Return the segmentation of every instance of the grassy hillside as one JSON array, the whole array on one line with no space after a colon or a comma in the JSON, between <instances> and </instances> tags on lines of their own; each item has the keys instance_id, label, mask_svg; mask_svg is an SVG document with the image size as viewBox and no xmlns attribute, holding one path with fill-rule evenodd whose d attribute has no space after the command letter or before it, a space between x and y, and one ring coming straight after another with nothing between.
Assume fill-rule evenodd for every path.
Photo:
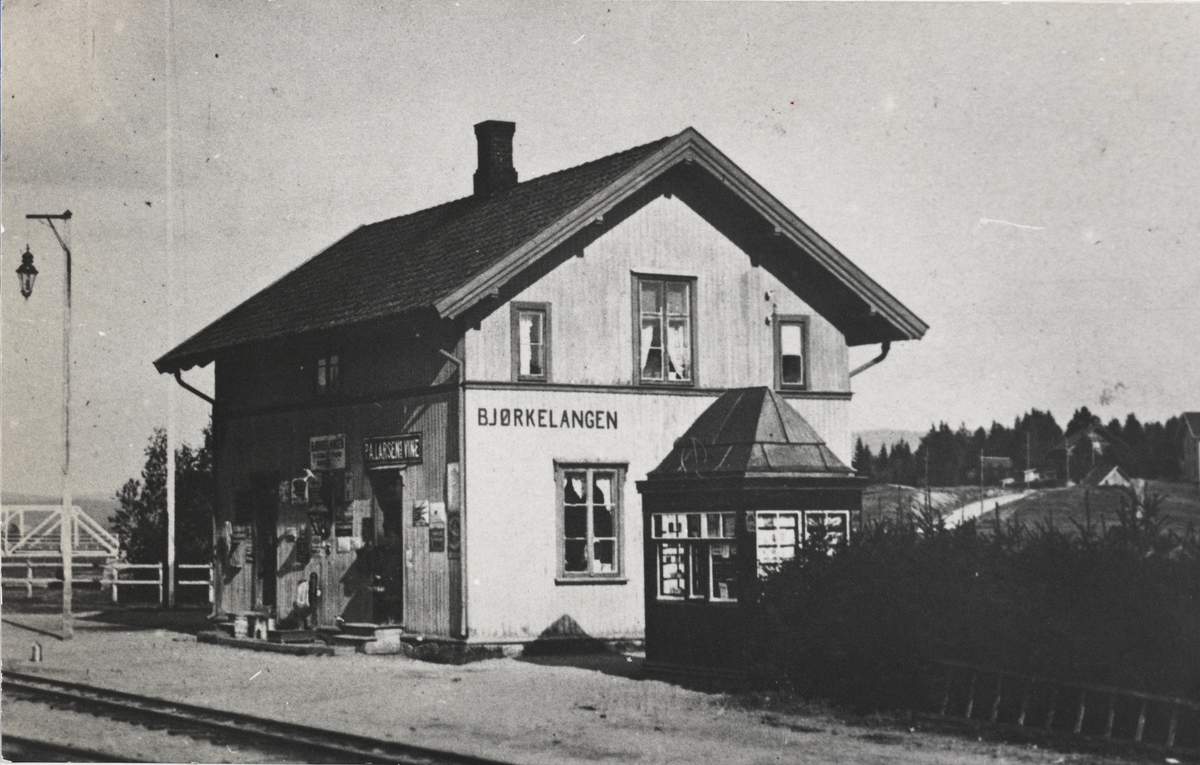
<instances>
[{"instance_id":1,"label":"grassy hillside","mask_svg":"<svg viewBox=\"0 0 1200 765\"><path fill-rule=\"evenodd\" d=\"M1085 526L1090 522L1097 531L1103 527L1117 524L1122 492L1111 488L1088 488L1076 486L1043 490L1001 508L1000 516L1003 523L1014 517L1028 526L1047 524L1062 532L1076 532L1079 526ZM1146 494L1161 494L1164 498L1161 513L1166 519L1165 527L1180 533L1185 532L1190 522L1200 531L1200 487L1191 484L1149 481ZM994 528L995 516L989 512L980 521L980 528Z\"/></svg>"},{"instance_id":2,"label":"grassy hillside","mask_svg":"<svg viewBox=\"0 0 1200 765\"><path fill-rule=\"evenodd\" d=\"M863 499L863 516L864 520L886 517L893 517L909 508L915 510L924 506L925 500L924 489L894 484L879 484L866 487ZM960 486L956 487L933 487L930 492L930 505L945 514L969 502L978 502L980 497L980 488L976 486ZM985 498L1005 494L1006 490L990 486L983 489Z\"/></svg>"}]
</instances>

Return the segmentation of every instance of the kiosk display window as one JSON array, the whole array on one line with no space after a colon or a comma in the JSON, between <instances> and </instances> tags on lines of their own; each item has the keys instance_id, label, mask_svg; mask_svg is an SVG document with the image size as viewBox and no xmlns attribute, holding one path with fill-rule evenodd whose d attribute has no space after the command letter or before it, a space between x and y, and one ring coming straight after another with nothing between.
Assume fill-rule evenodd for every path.
<instances>
[{"instance_id":1,"label":"kiosk display window","mask_svg":"<svg viewBox=\"0 0 1200 765\"><path fill-rule=\"evenodd\" d=\"M658 599L737 601L736 513L657 513L652 515L651 538L658 541Z\"/></svg>"}]
</instances>

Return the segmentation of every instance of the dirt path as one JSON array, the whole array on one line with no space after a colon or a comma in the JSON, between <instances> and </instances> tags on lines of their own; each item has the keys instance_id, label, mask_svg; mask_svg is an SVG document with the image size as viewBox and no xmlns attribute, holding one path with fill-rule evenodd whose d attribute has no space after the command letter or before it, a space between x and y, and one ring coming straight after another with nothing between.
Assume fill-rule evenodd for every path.
<instances>
[{"instance_id":1,"label":"dirt path","mask_svg":"<svg viewBox=\"0 0 1200 765\"><path fill-rule=\"evenodd\" d=\"M668 683L636 679L641 661L636 655L613 655L536 660L499 659L458 667L355 654L320 658L267 654L197 643L181 626L154 628L155 614L141 616L138 624L119 624L109 616L80 619L75 640L62 643L36 630L55 631L58 617L47 614L6 614L0 633L5 668L28 670L29 644L40 641L45 655L39 671L109 687L503 759L518 763L642 762L647 763L913 763L925 764L1105 762L1089 756L1059 754L1019 745L991 744L914 730L856 726L827 714L793 715L741 708L731 696L695 692ZM154 748L155 756L176 761L225 761L218 753L181 738L174 757ZM40 718L26 713L4 721L4 731L36 736ZM87 735L87 721L73 721L79 732L64 735Z\"/></svg>"},{"instance_id":2,"label":"dirt path","mask_svg":"<svg viewBox=\"0 0 1200 765\"><path fill-rule=\"evenodd\" d=\"M953 528L969 520L978 518L986 512L992 512L996 509L1034 495L1037 491L1025 491L990 497L986 497L981 503L978 499L962 506L945 511L944 516L947 528Z\"/></svg>"}]
</instances>

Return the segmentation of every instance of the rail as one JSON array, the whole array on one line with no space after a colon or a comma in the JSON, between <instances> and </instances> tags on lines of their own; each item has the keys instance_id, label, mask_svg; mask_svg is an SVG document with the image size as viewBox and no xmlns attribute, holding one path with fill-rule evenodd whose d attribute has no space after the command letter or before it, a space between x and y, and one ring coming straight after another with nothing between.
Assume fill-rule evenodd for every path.
<instances>
[{"instance_id":1,"label":"rail","mask_svg":"<svg viewBox=\"0 0 1200 765\"><path fill-rule=\"evenodd\" d=\"M133 721L153 727L226 741L237 741L264 752L284 754L289 761L306 762L402 763L413 765L501 765L497 760L292 723L235 712L189 704L14 671L6 671L2 691L4 696L62 705L81 711L118 720Z\"/></svg>"},{"instance_id":2,"label":"rail","mask_svg":"<svg viewBox=\"0 0 1200 765\"><path fill-rule=\"evenodd\" d=\"M1200 701L1082 682L1061 681L952 661L934 661L933 666L944 675L937 715L993 724L1005 724L1102 740L1109 740L1200 754Z\"/></svg>"}]
</instances>

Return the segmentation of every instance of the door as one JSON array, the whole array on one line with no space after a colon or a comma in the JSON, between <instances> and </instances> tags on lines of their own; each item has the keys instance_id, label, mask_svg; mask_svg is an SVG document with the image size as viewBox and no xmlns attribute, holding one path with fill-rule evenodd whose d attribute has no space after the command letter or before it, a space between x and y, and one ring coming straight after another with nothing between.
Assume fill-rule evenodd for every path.
<instances>
[{"instance_id":1,"label":"door","mask_svg":"<svg viewBox=\"0 0 1200 765\"><path fill-rule=\"evenodd\" d=\"M262 473L250 475L254 524L254 549L255 583L258 595L256 606L264 608L274 608L277 602L277 567L278 478L277 474Z\"/></svg>"},{"instance_id":2,"label":"door","mask_svg":"<svg viewBox=\"0 0 1200 765\"><path fill-rule=\"evenodd\" d=\"M399 470L382 470L371 473L371 482L373 494L372 515L372 524L374 528L374 541L372 598L373 622L381 624L398 624L403 622L403 580L404 560L403 537L403 477Z\"/></svg>"}]
</instances>

